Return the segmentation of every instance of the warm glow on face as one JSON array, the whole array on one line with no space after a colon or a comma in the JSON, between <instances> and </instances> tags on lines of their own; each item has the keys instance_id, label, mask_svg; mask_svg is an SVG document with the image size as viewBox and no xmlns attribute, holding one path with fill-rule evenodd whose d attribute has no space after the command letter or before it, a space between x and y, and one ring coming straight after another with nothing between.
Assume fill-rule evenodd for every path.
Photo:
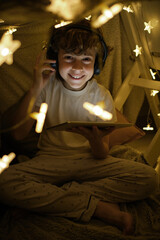
<instances>
[{"instance_id":1,"label":"warm glow on face","mask_svg":"<svg viewBox=\"0 0 160 240\"><path fill-rule=\"evenodd\" d=\"M11 153L8 155L4 155L0 160L0 173L1 173L7 168L8 168L10 163L15 157L16 156L15 153L11 152L13 153Z\"/></svg>"},{"instance_id":2,"label":"warm glow on face","mask_svg":"<svg viewBox=\"0 0 160 240\"><path fill-rule=\"evenodd\" d=\"M87 102L86 101L83 105L84 108L89 111L89 113L97 116L104 120L111 120L113 116L112 114L107 111L103 110L103 109L102 107L98 105L94 105L90 103Z\"/></svg>"}]
</instances>

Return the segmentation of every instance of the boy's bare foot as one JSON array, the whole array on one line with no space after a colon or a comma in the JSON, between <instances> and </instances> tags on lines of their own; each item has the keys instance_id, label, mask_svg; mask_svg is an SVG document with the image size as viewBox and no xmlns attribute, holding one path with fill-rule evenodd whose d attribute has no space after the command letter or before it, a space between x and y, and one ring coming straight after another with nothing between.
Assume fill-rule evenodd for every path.
<instances>
[{"instance_id":1,"label":"boy's bare foot","mask_svg":"<svg viewBox=\"0 0 160 240\"><path fill-rule=\"evenodd\" d=\"M131 214L127 212L120 211L119 206L116 204L109 203L100 201L97 205L97 207L95 211L94 216L100 219L101 219L109 224L114 225L121 229L125 235L132 235L134 231L133 222L133 218Z\"/></svg>"}]
</instances>

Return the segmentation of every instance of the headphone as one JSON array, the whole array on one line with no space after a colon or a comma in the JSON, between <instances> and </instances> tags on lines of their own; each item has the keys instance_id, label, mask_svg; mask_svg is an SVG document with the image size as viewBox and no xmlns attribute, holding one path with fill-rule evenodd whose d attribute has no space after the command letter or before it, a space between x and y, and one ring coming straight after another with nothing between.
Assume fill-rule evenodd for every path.
<instances>
[{"instance_id":1,"label":"headphone","mask_svg":"<svg viewBox=\"0 0 160 240\"><path fill-rule=\"evenodd\" d=\"M95 34L99 37L99 40L101 44L103 49L102 64L102 68L103 68L108 55L108 48L103 38L100 33L97 32L99 31L93 30L89 27L84 25L78 24L71 24L66 26L65 26L57 30L58 31L62 29L62 28L66 30L67 31L74 28L76 29L80 29L88 31ZM51 66L57 70L58 68L58 52L55 52L52 46L53 46L55 41L54 37L55 37L53 33L52 36L48 45L47 52L47 58L50 59L56 60L56 63L51 64ZM94 70L94 74L96 75L100 74L100 70L101 72L99 65L98 54L97 54L95 59ZM56 32L55 33L56 35Z\"/></svg>"}]
</instances>

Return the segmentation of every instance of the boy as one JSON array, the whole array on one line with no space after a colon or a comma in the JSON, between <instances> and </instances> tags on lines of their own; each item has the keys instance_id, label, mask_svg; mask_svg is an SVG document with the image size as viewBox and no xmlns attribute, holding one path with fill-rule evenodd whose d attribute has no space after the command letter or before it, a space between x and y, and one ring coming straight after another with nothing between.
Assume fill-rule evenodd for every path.
<instances>
[{"instance_id":1,"label":"boy","mask_svg":"<svg viewBox=\"0 0 160 240\"><path fill-rule=\"evenodd\" d=\"M89 114L89 112L83 108L83 103L88 102L95 104L101 101L105 102L105 109L113 115L112 122L116 121L116 114L112 98L109 92L93 78L94 73L99 73L100 65L104 65L106 58L108 49L99 33L96 33L92 30L88 21L83 20L79 23L75 24L53 31L47 52L44 50L37 60L34 71L34 82L17 111L15 118L15 124L26 117L28 107L32 99L36 99L32 111L38 111L39 107L42 102L47 102L49 107L46 118L44 129L40 137L38 145L39 150L35 157L29 161L13 165L1 174L0 179L0 192L1 200L7 204L37 212L43 212L86 222L94 216L120 228L126 234L133 234L133 219L130 213L124 212L120 210L118 203L133 201L145 198L153 192L157 185L157 179L156 172L150 167L142 164L113 157L109 155L109 139L108 135L109 131L102 131L95 127L90 130L84 127L74 128L70 132L47 130L47 127L69 120L90 121L101 121L96 116ZM33 125L34 121L30 119L25 125L14 130L13 135L15 139L19 140L27 136ZM54 59L46 59L46 53L49 58L51 54ZM56 70L51 66L56 63Z\"/></svg>"}]
</instances>

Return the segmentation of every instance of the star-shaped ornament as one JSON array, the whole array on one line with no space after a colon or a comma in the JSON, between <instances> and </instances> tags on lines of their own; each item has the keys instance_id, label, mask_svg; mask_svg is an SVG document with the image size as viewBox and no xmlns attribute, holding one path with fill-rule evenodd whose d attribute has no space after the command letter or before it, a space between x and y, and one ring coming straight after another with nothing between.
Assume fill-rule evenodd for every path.
<instances>
[{"instance_id":1,"label":"star-shaped ornament","mask_svg":"<svg viewBox=\"0 0 160 240\"><path fill-rule=\"evenodd\" d=\"M141 50L142 52L142 47L140 47L137 45L136 44L136 49L133 50L133 52L135 52L136 57L140 55L141 54L142 54Z\"/></svg>"},{"instance_id":2,"label":"star-shaped ornament","mask_svg":"<svg viewBox=\"0 0 160 240\"><path fill-rule=\"evenodd\" d=\"M18 40L13 40L13 38L12 34L6 34L4 33L1 39L0 44L0 65L1 65L5 62L10 65L11 64L13 63L13 53L21 46L21 42Z\"/></svg>"},{"instance_id":3,"label":"star-shaped ornament","mask_svg":"<svg viewBox=\"0 0 160 240\"><path fill-rule=\"evenodd\" d=\"M151 21L147 22L149 23L145 22L144 23L145 26L144 31L148 31L149 35L151 33L151 29L153 29L153 26L151 25Z\"/></svg>"},{"instance_id":4,"label":"star-shaped ornament","mask_svg":"<svg viewBox=\"0 0 160 240\"><path fill-rule=\"evenodd\" d=\"M131 5L127 6L124 6L123 9L124 10L128 12L132 12L133 14L133 11L131 7Z\"/></svg>"},{"instance_id":5,"label":"star-shaped ornament","mask_svg":"<svg viewBox=\"0 0 160 240\"><path fill-rule=\"evenodd\" d=\"M151 68L150 71L150 72L153 79L156 79L155 74L156 76L156 72L153 72Z\"/></svg>"}]
</instances>

